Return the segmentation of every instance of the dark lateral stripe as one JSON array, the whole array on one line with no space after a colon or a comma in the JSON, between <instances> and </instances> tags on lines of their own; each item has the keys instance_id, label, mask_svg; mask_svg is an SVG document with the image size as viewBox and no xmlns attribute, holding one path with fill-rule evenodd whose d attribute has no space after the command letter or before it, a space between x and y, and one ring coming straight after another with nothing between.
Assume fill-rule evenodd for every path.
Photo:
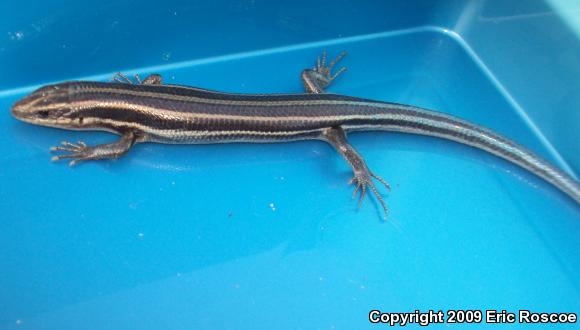
<instances>
[{"instance_id":1,"label":"dark lateral stripe","mask_svg":"<svg viewBox=\"0 0 580 330\"><path fill-rule=\"evenodd\" d=\"M295 131L333 126L340 124L340 119L324 118L320 120L311 120L309 121L272 118L266 117L255 117L249 116L241 119L224 116L213 118L211 114L199 114L194 119L183 117L186 115L160 116L160 109L156 112L133 106L110 106L108 107L88 107L82 108L78 112L78 117L110 119L120 124L125 123L139 123L155 129L182 130L240 130L275 131ZM187 117L191 117L189 113Z\"/></svg>"},{"instance_id":2,"label":"dark lateral stripe","mask_svg":"<svg viewBox=\"0 0 580 330\"><path fill-rule=\"evenodd\" d=\"M166 99L176 93L160 93L157 89L162 86L117 84L132 93L136 91L135 86L145 90L146 95L133 94L124 94L120 91L113 90L109 93L104 93L97 91L91 92L77 93L75 97L81 100L109 101L116 101L120 103L128 103L135 106L146 105L168 109L178 112L195 112L201 114L234 114L238 116L245 115L255 117L283 117L297 115L303 116L322 117L357 115L378 115L386 113L394 113L432 120L436 120L449 123L456 123L461 121L448 115L410 106L393 103L380 102L329 94L265 95L243 95L212 92L205 92L194 97L225 100L229 97L235 97L241 100L255 102L252 106L234 103L225 105L219 104L206 104L199 102L190 102L179 100ZM281 100L299 100L304 101L303 106L291 105L271 105ZM111 84L100 83L99 89L102 84L110 89ZM174 91L171 87L162 87L167 90ZM93 85L99 83L89 83Z\"/></svg>"}]
</instances>

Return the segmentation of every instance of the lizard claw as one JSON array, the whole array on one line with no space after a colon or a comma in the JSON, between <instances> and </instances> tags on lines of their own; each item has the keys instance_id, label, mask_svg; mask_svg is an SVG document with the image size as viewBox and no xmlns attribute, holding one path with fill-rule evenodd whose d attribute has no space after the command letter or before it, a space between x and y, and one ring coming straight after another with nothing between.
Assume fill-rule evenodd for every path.
<instances>
[{"instance_id":1,"label":"lizard claw","mask_svg":"<svg viewBox=\"0 0 580 330\"><path fill-rule=\"evenodd\" d=\"M333 74L332 70L336 63L342 59L348 53L343 52L333 60L327 64L327 55L326 51L323 51L322 55L318 57L314 69L307 69L303 71L301 76L305 89L309 93L324 93L325 89L341 74L347 70L343 67Z\"/></svg>"},{"instance_id":2,"label":"lizard claw","mask_svg":"<svg viewBox=\"0 0 580 330\"><path fill-rule=\"evenodd\" d=\"M379 177L374 174L368 170L361 171L355 172L354 176L349 183L350 185L354 184L355 186L352 197L354 198L360 190L360 194L358 202L357 207L360 208L363 199L366 193L368 187L373 193L377 199L381 206L384 212L386 218L388 213L388 209L382 197L378 191L372 180L374 178L381 183L390 191L390 185L386 181Z\"/></svg>"},{"instance_id":3,"label":"lizard claw","mask_svg":"<svg viewBox=\"0 0 580 330\"><path fill-rule=\"evenodd\" d=\"M325 49L321 55L317 59L316 67L314 69L315 73L316 72L325 80L327 85L331 83L334 79L347 70L347 68L343 67L338 71L334 74L332 74L332 70L336 63L338 63L343 57L347 55L347 52L345 51L340 54L333 60L327 65L326 63L327 59L327 54Z\"/></svg>"},{"instance_id":4,"label":"lizard claw","mask_svg":"<svg viewBox=\"0 0 580 330\"><path fill-rule=\"evenodd\" d=\"M65 141L61 142L61 146L56 146L49 149L52 151L62 151L69 152L69 154L63 154L54 156L50 159L53 161L57 161L61 159L65 159L72 158L72 159L69 163L70 166L74 166L79 162L83 160L94 159L94 153L93 155L94 148L87 146L83 141L79 141L75 144Z\"/></svg>"},{"instance_id":5,"label":"lizard claw","mask_svg":"<svg viewBox=\"0 0 580 330\"><path fill-rule=\"evenodd\" d=\"M121 72L117 72L112 78L111 81L122 83L133 84L133 81ZM138 83L142 83L141 82L139 78L137 74L135 77Z\"/></svg>"},{"instance_id":6,"label":"lizard claw","mask_svg":"<svg viewBox=\"0 0 580 330\"><path fill-rule=\"evenodd\" d=\"M153 85L162 84L162 76L158 74L152 74L148 76L144 79L141 79L139 75L137 74L134 75L134 79L136 83L134 82L128 77L122 73L121 72L117 72L113 77L111 80L112 81L120 83L133 84L149 85Z\"/></svg>"}]
</instances>

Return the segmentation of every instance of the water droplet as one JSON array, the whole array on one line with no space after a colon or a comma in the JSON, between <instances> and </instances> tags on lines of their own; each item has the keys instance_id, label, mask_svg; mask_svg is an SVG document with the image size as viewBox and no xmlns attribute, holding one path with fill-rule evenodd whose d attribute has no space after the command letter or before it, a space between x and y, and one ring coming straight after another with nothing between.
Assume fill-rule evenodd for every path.
<instances>
[{"instance_id":1,"label":"water droplet","mask_svg":"<svg viewBox=\"0 0 580 330\"><path fill-rule=\"evenodd\" d=\"M172 52L166 52L162 53L162 60L166 61L170 61L168 60L170 59L172 54L170 53Z\"/></svg>"},{"instance_id":2,"label":"water droplet","mask_svg":"<svg viewBox=\"0 0 580 330\"><path fill-rule=\"evenodd\" d=\"M18 31L14 32L8 32L9 38L11 40L13 40L18 41L23 39L24 35L25 34L21 31Z\"/></svg>"}]
</instances>

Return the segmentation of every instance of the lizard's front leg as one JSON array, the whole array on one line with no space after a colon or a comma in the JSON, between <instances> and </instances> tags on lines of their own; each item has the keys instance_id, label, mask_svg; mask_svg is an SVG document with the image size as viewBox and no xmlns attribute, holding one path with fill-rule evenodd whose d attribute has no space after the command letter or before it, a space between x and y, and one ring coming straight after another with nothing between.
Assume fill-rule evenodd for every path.
<instances>
[{"instance_id":1,"label":"lizard's front leg","mask_svg":"<svg viewBox=\"0 0 580 330\"><path fill-rule=\"evenodd\" d=\"M70 153L68 154L63 154L52 157L53 162L62 159L72 159L69 163L70 167L81 161L117 158L124 154L132 147L136 140L136 135L132 132L125 132L118 141L112 143L96 145L95 147L87 146L84 142L80 141L76 144L71 143L64 141L62 142L62 146L52 147L50 151L65 151Z\"/></svg>"}]
</instances>

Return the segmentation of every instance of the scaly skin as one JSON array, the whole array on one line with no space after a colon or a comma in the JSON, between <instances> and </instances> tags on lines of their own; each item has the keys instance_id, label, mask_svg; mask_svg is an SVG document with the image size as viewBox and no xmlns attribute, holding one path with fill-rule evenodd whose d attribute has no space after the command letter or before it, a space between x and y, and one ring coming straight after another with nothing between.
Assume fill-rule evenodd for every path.
<instances>
[{"instance_id":1,"label":"scaly skin","mask_svg":"<svg viewBox=\"0 0 580 330\"><path fill-rule=\"evenodd\" d=\"M576 180L518 144L490 130L452 116L412 106L324 93L325 89L345 68L332 75L332 68L345 53L327 65L325 52L318 60L315 68L304 70L301 76L306 90L305 94L230 94L183 86L161 84L161 76L153 75L136 84L119 73L111 83L77 81L45 86L19 101L11 109L16 118L33 124L76 130L105 130L121 135L120 141L90 147L81 142L74 144L66 142L52 150L69 152L53 157L57 160L70 157L72 166L80 161L113 158L123 155L136 143L146 142L190 144L213 143L251 142L259 143L317 139L329 142L351 165L354 174L355 194L360 191L360 201L368 188L373 192L387 215L387 208L373 182L373 178L389 189L385 181L371 172L363 159L347 141L346 133L354 131L393 131L437 137L454 141L486 151L521 166L555 186L580 204L580 186Z\"/></svg>"}]
</instances>

